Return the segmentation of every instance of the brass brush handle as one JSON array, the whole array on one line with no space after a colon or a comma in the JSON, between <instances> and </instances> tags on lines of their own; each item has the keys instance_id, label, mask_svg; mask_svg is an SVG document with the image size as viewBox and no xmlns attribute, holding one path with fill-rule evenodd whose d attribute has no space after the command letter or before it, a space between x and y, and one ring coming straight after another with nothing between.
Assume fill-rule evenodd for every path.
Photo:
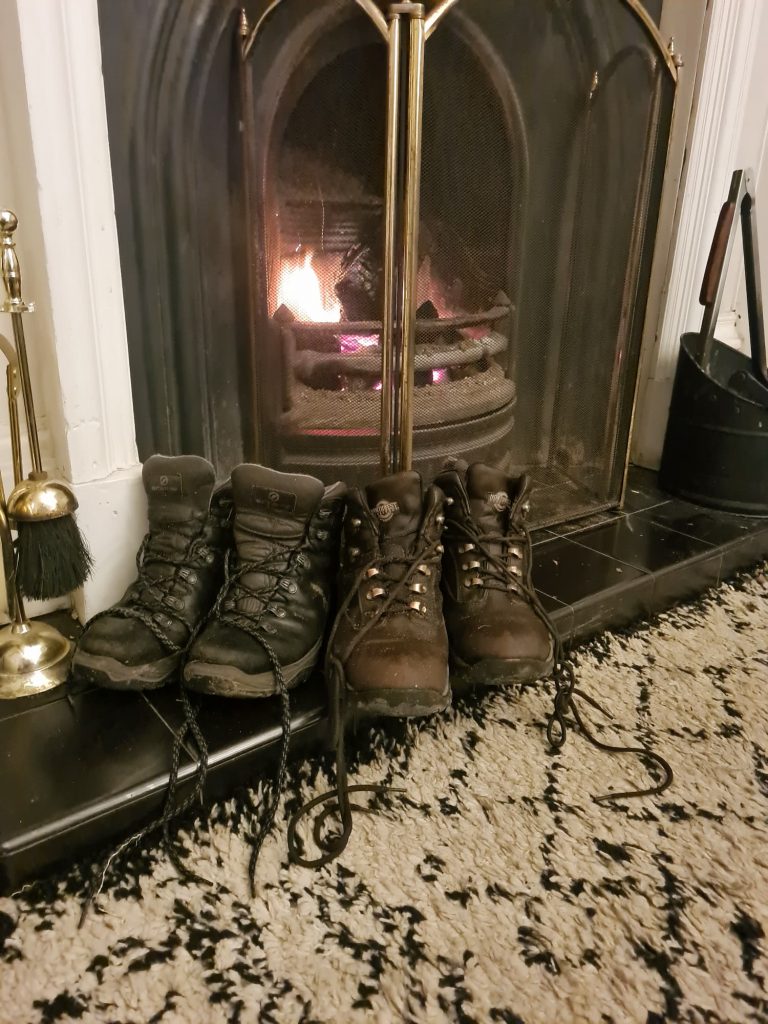
<instances>
[{"instance_id":1,"label":"brass brush handle","mask_svg":"<svg viewBox=\"0 0 768 1024\"><path fill-rule=\"evenodd\" d=\"M36 420L24 331L21 313L32 311L33 307L23 301L21 271L13 237L18 225L17 217L11 210L2 210L0 214L0 259L6 298L0 309L11 314L14 338L18 359L18 369L25 412L32 465L32 478L44 478Z\"/></svg>"}]
</instances>

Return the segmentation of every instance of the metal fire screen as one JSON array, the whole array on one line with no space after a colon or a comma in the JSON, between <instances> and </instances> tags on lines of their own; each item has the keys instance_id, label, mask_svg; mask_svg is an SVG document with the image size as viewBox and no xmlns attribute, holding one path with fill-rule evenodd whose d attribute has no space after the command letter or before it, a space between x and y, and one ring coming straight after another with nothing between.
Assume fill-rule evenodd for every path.
<instances>
[{"instance_id":1,"label":"metal fire screen","mask_svg":"<svg viewBox=\"0 0 768 1024\"><path fill-rule=\"evenodd\" d=\"M254 418L262 457L281 467L363 480L410 463L430 476L449 458L484 459L511 471L527 470L535 480L537 520L552 523L614 505L620 500L633 407L639 346L676 82L676 69L650 18L634 0L450 0L431 5L348 0L276 0L254 23L241 25L249 232L252 244L251 308Z\"/></svg>"}]
</instances>

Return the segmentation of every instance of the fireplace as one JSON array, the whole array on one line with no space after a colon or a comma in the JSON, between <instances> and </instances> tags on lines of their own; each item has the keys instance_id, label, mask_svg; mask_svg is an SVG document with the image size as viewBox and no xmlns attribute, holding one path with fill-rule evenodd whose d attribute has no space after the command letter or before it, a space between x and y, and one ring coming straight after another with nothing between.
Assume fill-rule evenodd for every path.
<instances>
[{"instance_id":1,"label":"fireplace","mask_svg":"<svg viewBox=\"0 0 768 1024\"><path fill-rule=\"evenodd\" d=\"M533 475L538 522L551 524L620 502L630 432L641 335L677 71L649 13L635 0L449 0L424 6L364 0L288 0L239 8L219 0L137 0L118 5L102 0L99 13L140 450L200 451L224 473L242 457L282 468L361 482L374 478L407 432L414 465L430 477L449 458L481 459ZM392 185L407 174L415 124L420 145L415 221L407 231L408 184ZM423 35L423 76L417 120L410 123L415 54L416 32ZM398 390L391 366L411 365L412 396ZM401 21L400 65L393 65L392 21ZM401 130L393 148L392 113Z\"/></svg>"}]
</instances>

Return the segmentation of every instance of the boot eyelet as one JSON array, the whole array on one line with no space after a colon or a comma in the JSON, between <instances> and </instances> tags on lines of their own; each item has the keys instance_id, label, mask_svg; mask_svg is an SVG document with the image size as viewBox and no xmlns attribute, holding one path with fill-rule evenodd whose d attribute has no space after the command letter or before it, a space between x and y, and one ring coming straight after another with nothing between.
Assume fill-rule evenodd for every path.
<instances>
[{"instance_id":1,"label":"boot eyelet","mask_svg":"<svg viewBox=\"0 0 768 1024\"><path fill-rule=\"evenodd\" d=\"M169 628L173 625L173 620L169 617L161 613L155 613L153 616L154 621L159 625L164 628Z\"/></svg>"},{"instance_id":2,"label":"boot eyelet","mask_svg":"<svg viewBox=\"0 0 768 1024\"><path fill-rule=\"evenodd\" d=\"M422 564L418 566L418 571L422 574L428 577L432 576L431 569L426 564Z\"/></svg>"},{"instance_id":3,"label":"boot eyelet","mask_svg":"<svg viewBox=\"0 0 768 1024\"><path fill-rule=\"evenodd\" d=\"M280 581L279 586L289 594L295 594L298 589L297 584L290 580L284 579Z\"/></svg>"},{"instance_id":4,"label":"boot eyelet","mask_svg":"<svg viewBox=\"0 0 768 1024\"><path fill-rule=\"evenodd\" d=\"M455 499L449 496L446 496L444 500L445 500L445 502L446 506L450 507L451 506L455 503Z\"/></svg>"},{"instance_id":5,"label":"boot eyelet","mask_svg":"<svg viewBox=\"0 0 768 1024\"><path fill-rule=\"evenodd\" d=\"M205 561L207 565L212 565L215 560L215 553L208 551L205 556Z\"/></svg>"},{"instance_id":6,"label":"boot eyelet","mask_svg":"<svg viewBox=\"0 0 768 1024\"><path fill-rule=\"evenodd\" d=\"M322 541L327 540L329 535L328 531L324 529L317 529L316 534L317 538Z\"/></svg>"},{"instance_id":7,"label":"boot eyelet","mask_svg":"<svg viewBox=\"0 0 768 1024\"><path fill-rule=\"evenodd\" d=\"M439 543L436 547L436 552L439 554L443 554L445 549L443 545Z\"/></svg>"},{"instance_id":8,"label":"boot eyelet","mask_svg":"<svg viewBox=\"0 0 768 1024\"><path fill-rule=\"evenodd\" d=\"M362 519L355 517L350 520L350 524L353 529L358 530L362 525Z\"/></svg>"},{"instance_id":9,"label":"boot eyelet","mask_svg":"<svg viewBox=\"0 0 768 1024\"><path fill-rule=\"evenodd\" d=\"M196 573L189 571L187 578L187 582L191 585L195 585L198 581L198 577Z\"/></svg>"},{"instance_id":10,"label":"boot eyelet","mask_svg":"<svg viewBox=\"0 0 768 1024\"><path fill-rule=\"evenodd\" d=\"M166 597L165 602L167 605L177 610L182 610L184 607L184 601L179 598L170 595Z\"/></svg>"},{"instance_id":11,"label":"boot eyelet","mask_svg":"<svg viewBox=\"0 0 768 1024\"><path fill-rule=\"evenodd\" d=\"M531 509L531 505L530 500L525 500L520 508L521 515L523 519L526 519L530 513Z\"/></svg>"},{"instance_id":12,"label":"boot eyelet","mask_svg":"<svg viewBox=\"0 0 768 1024\"><path fill-rule=\"evenodd\" d=\"M366 600L373 600L381 596L384 596L386 593L385 589L380 587L374 587L366 593Z\"/></svg>"},{"instance_id":13,"label":"boot eyelet","mask_svg":"<svg viewBox=\"0 0 768 1024\"><path fill-rule=\"evenodd\" d=\"M418 583L414 583L410 585L410 590L415 593L422 594L426 593L427 588L424 584Z\"/></svg>"},{"instance_id":14,"label":"boot eyelet","mask_svg":"<svg viewBox=\"0 0 768 1024\"><path fill-rule=\"evenodd\" d=\"M522 575L522 570L520 566L514 564L509 566L507 570L516 576L521 577Z\"/></svg>"},{"instance_id":15,"label":"boot eyelet","mask_svg":"<svg viewBox=\"0 0 768 1024\"><path fill-rule=\"evenodd\" d=\"M463 554L472 551L476 548L473 543L465 543L458 546L458 553Z\"/></svg>"},{"instance_id":16,"label":"boot eyelet","mask_svg":"<svg viewBox=\"0 0 768 1024\"><path fill-rule=\"evenodd\" d=\"M380 575L380 571L377 567L372 567L367 569L365 573L365 578L372 578Z\"/></svg>"},{"instance_id":17,"label":"boot eyelet","mask_svg":"<svg viewBox=\"0 0 768 1024\"><path fill-rule=\"evenodd\" d=\"M508 582L506 586L507 591L510 592L519 593L518 585L512 582Z\"/></svg>"},{"instance_id":18,"label":"boot eyelet","mask_svg":"<svg viewBox=\"0 0 768 1024\"><path fill-rule=\"evenodd\" d=\"M296 557L295 561L298 566L304 568L308 566L309 562L308 558L302 553L299 553Z\"/></svg>"},{"instance_id":19,"label":"boot eyelet","mask_svg":"<svg viewBox=\"0 0 768 1024\"><path fill-rule=\"evenodd\" d=\"M427 608L425 604L417 600L409 602L408 607L413 610L418 612L423 615L427 613Z\"/></svg>"},{"instance_id":20,"label":"boot eyelet","mask_svg":"<svg viewBox=\"0 0 768 1024\"><path fill-rule=\"evenodd\" d=\"M442 514L438 514L435 518L435 522L439 525L443 525L445 521L445 516Z\"/></svg>"},{"instance_id":21,"label":"boot eyelet","mask_svg":"<svg viewBox=\"0 0 768 1024\"><path fill-rule=\"evenodd\" d=\"M461 567L463 571L467 571L476 569L481 567L481 563L475 560L463 563Z\"/></svg>"},{"instance_id":22,"label":"boot eyelet","mask_svg":"<svg viewBox=\"0 0 768 1024\"><path fill-rule=\"evenodd\" d=\"M278 632L275 627L271 625L266 623L262 623L259 628L264 632L270 635L274 635Z\"/></svg>"},{"instance_id":23,"label":"boot eyelet","mask_svg":"<svg viewBox=\"0 0 768 1024\"><path fill-rule=\"evenodd\" d=\"M271 609L272 613L278 618L282 619L286 617L286 610L282 606L278 606Z\"/></svg>"},{"instance_id":24,"label":"boot eyelet","mask_svg":"<svg viewBox=\"0 0 768 1024\"><path fill-rule=\"evenodd\" d=\"M191 574L191 570L187 567L181 567L178 571L180 578L184 580L188 580Z\"/></svg>"},{"instance_id":25,"label":"boot eyelet","mask_svg":"<svg viewBox=\"0 0 768 1024\"><path fill-rule=\"evenodd\" d=\"M357 559L361 553L360 549L355 547L348 548L348 554L351 559Z\"/></svg>"},{"instance_id":26,"label":"boot eyelet","mask_svg":"<svg viewBox=\"0 0 768 1024\"><path fill-rule=\"evenodd\" d=\"M330 509L320 509L317 514L318 514L318 518L323 519L329 519L332 513Z\"/></svg>"}]
</instances>

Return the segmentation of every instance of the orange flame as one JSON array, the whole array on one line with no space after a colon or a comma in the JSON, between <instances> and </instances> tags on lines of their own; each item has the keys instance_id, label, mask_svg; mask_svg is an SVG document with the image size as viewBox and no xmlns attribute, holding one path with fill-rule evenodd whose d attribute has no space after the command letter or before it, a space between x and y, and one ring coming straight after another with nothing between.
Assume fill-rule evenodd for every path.
<instances>
[{"instance_id":1,"label":"orange flame","mask_svg":"<svg viewBox=\"0 0 768 1024\"><path fill-rule=\"evenodd\" d=\"M341 320L341 305L335 298L329 301L324 295L320 279L312 266L313 256L311 250L292 260L284 261L281 267L277 302L279 306L284 305L301 321L324 323L335 323Z\"/></svg>"}]
</instances>

